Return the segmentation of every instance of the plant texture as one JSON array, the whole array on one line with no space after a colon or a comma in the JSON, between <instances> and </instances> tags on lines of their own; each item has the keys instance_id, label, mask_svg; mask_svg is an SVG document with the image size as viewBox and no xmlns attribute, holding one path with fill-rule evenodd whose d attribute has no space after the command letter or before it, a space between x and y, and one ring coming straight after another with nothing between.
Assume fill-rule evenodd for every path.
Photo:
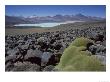
<instances>
[{"instance_id":1,"label":"plant texture","mask_svg":"<svg viewBox=\"0 0 110 82\"><path fill-rule=\"evenodd\" d=\"M99 60L92 56L92 52L91 54L90 52L86 50L86 47L87 43L92 42L92 41L86 38L80 37L82 38L79 38L73 41L69 47L64 50L66 51L64 51L59 63L56 67L56 69L60 70L61 71L104 71L105 69L105 67Z\"/></svg>"}]
</instances>

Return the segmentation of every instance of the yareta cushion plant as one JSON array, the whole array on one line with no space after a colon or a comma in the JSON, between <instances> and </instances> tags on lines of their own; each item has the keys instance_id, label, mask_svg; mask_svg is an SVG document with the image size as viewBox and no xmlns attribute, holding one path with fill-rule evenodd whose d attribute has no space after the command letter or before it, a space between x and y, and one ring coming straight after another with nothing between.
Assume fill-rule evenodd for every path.
<instances>
[{"instance_id":1,"label":"yareta cushion plant","mask_svg":"<svg viewBox=\"0 0 110 82\"><path fill-rule=\"evenodd\" d=\"M96 59L93 55L92 57L92 53L86 50L86 47L88 43L93 42L92 40L82 37L80 38L78 38L71 43L69 47L64 50L63 55L62 55L59 63L55 68L59 70L60 71L104 71L106 70L106 66L101 63L100 60Z\"/></svg>"},{"instance_id":2,"label":"yareta cushion plant","mask_svg":"<svg viewBox=\"0 0 110 82\"><path fill-rule=\"evenodd\" d=\"M70 45L71 46L77 46L75 47L85 46L86 47L88 43L94 43L94 41L87 38L81 37L80 38L76 38Z\"/></svg>"}]
</instances>

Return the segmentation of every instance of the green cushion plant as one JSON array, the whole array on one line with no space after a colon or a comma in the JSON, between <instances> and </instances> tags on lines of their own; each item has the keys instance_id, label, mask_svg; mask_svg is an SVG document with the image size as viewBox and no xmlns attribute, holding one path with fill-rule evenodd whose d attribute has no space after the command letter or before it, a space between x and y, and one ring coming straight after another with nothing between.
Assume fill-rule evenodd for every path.
<instances>
[{"instance_id":1,"label":"green cushion plant","mask_svg":"<svg viewBox=\"0 0 110 82\"><path fill-rule=\"evenodd\" d=\"M76 47L85 46L85 48L88 43L94 43L94 41L87 38L81 37L80 38L76 38L70 45L71 46L78 46Z\"/></svg>"},{"instance_id":2,"label":"green cushion plant","mask_svg":"<svg viewBox=\"0 0 110 82\"><path fill-rule=\"evenodd\" d=\"M87 43L92 42L93 42L93 41L86 38L80 37L82 38L79 38L73 41L69 47L64 50L66 51L64 51L59 63L55 68L59 70L60 71L104 71L105 69L105 67L99 60L92 56L92 52L91 54L90 52L86 50L86 47Z\"/></svg>"}]
</instances>

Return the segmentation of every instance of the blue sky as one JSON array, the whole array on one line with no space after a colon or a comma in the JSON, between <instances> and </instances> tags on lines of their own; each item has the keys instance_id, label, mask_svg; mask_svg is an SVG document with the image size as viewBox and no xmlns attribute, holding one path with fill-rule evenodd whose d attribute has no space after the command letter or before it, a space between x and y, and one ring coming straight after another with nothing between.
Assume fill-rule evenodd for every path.
<instances>
[{"instance_id":1,"label":"blue sky","mask_svg":"<svg viewBox=\"0 0 110 82\"><path fill-rule=\"evenodd\" d=\"M72 15L80 13L86 15L91 16L104 17L105 19L106 15L106 6L102 5L6 5L5 8L6 15L8 15L13 16L11 15L18 16L23 16L25 17L34 15L39 16L52 16L57 14L66 15Z\"/></svg>"}]
</instances>

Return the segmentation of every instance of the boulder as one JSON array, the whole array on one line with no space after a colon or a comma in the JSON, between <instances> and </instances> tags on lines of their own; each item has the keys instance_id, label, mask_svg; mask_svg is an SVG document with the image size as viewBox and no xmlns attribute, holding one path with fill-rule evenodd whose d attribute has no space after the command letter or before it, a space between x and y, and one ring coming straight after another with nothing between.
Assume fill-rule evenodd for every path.
<instances>
[{"instance_id":1,"label":"boulder","mask_svg":"<svg viewBox=\"0 0 110 82\"><path fill-rule=\"evenodd\" d=\"M91 54L98 55L105 55L106 53L106 49L103 45L97 44L93 44L95 45L91 45L89 48L89 51L93 53Z\"/></svg>"},{"instance_id":2,"label":"boulder","mask_svg":"<svg viewBox=\"0 0 110 82\"><path fill-rule=\"evenodd\" d=\"M42 55L41 62L41 66L45 66L49 60L50 58L53 54L49 52L44 52Z\"/></svg>"},{"instance_id":3,"label":"boulder","mask_svg":"<svg viewBox=\"0 0 110 82\"><path fill-rule=\"evenodd\" d=\"M96 58L100 60L102 64L106 65L106 56L98 55L94 55Z\"/></svg>"},{"instance_id":4,"label":"boulder","mask_svg":"<svg viewBox=\"0 0 110 82\"><path fill-rule=\"evenodd\" d=\"M28 62L22 62L24 63L18 62L19 63L15 64L14 68L10 71L40 71L40 66L36 64L32 64Z\"/></svg>"},{"instance_id":5,"label":"boulder","mask_svg":"<svg viewBox=\"0 0 110 82\"><path fill-rule=\"evenodd\" d=\"M30 49L31 50L28 50L27 54L24 58L24 60L32 63L32 64L36 64L41 65L41 58L42 52L38 50L34 50Z\"/></svg>"},{"instance_id":6,"label":"boulder","mask_svg":"<svg viewBox=\"0 0 110 82\"><path fill-rule=\"evenodd\" d=\"M55 68L54 67L53 65L48 65L50 66L46 66L43 70L44 71L51 71Z\"/></svg>"},{"instance_id":7,"label":"boulder","mask_svg":"<svg viewBox=\"0 0 110 82\"><path fill-rule=\"evenodd\" d=\"M5 64L7 64L9 62L14 62L15 61L17 56L15 54L14 56L10 55L12 56L7 56L5 59Z\"/></svg>"},{"instance_id":8,"label":"boulder","mask_svg":"<svg viewBox=\"0 0 110 82\"><path fill-rule=\"evenodd\" d=\"M46 37L41 37L37 39L37 42L43 42L48 41L48 38Z\"/></svg>"},{"instance_id":9,"label":"boulder","mask_svg":"<svg viewBox=\"0 0 110 82\"><path fill-rule=\"evenodd\" d=\"M7 51L7 54L12 56L16 55L17 52L18 54L19 50L17 49L11 49Z\"/></svg>"},{"instance_id":10,"label":"boulder","mask_svg":"<svg viewBox=\"0 0 110 82\"><path fill-rule=\"evenodd\" d=\"M39 50L38 49L34 50L30 49L31 50L28 50L26 55L25 55L24 59L27 59L31 57L37 57L41 58L41 57L43 53Z\"/></svg>"}]
</instances>

